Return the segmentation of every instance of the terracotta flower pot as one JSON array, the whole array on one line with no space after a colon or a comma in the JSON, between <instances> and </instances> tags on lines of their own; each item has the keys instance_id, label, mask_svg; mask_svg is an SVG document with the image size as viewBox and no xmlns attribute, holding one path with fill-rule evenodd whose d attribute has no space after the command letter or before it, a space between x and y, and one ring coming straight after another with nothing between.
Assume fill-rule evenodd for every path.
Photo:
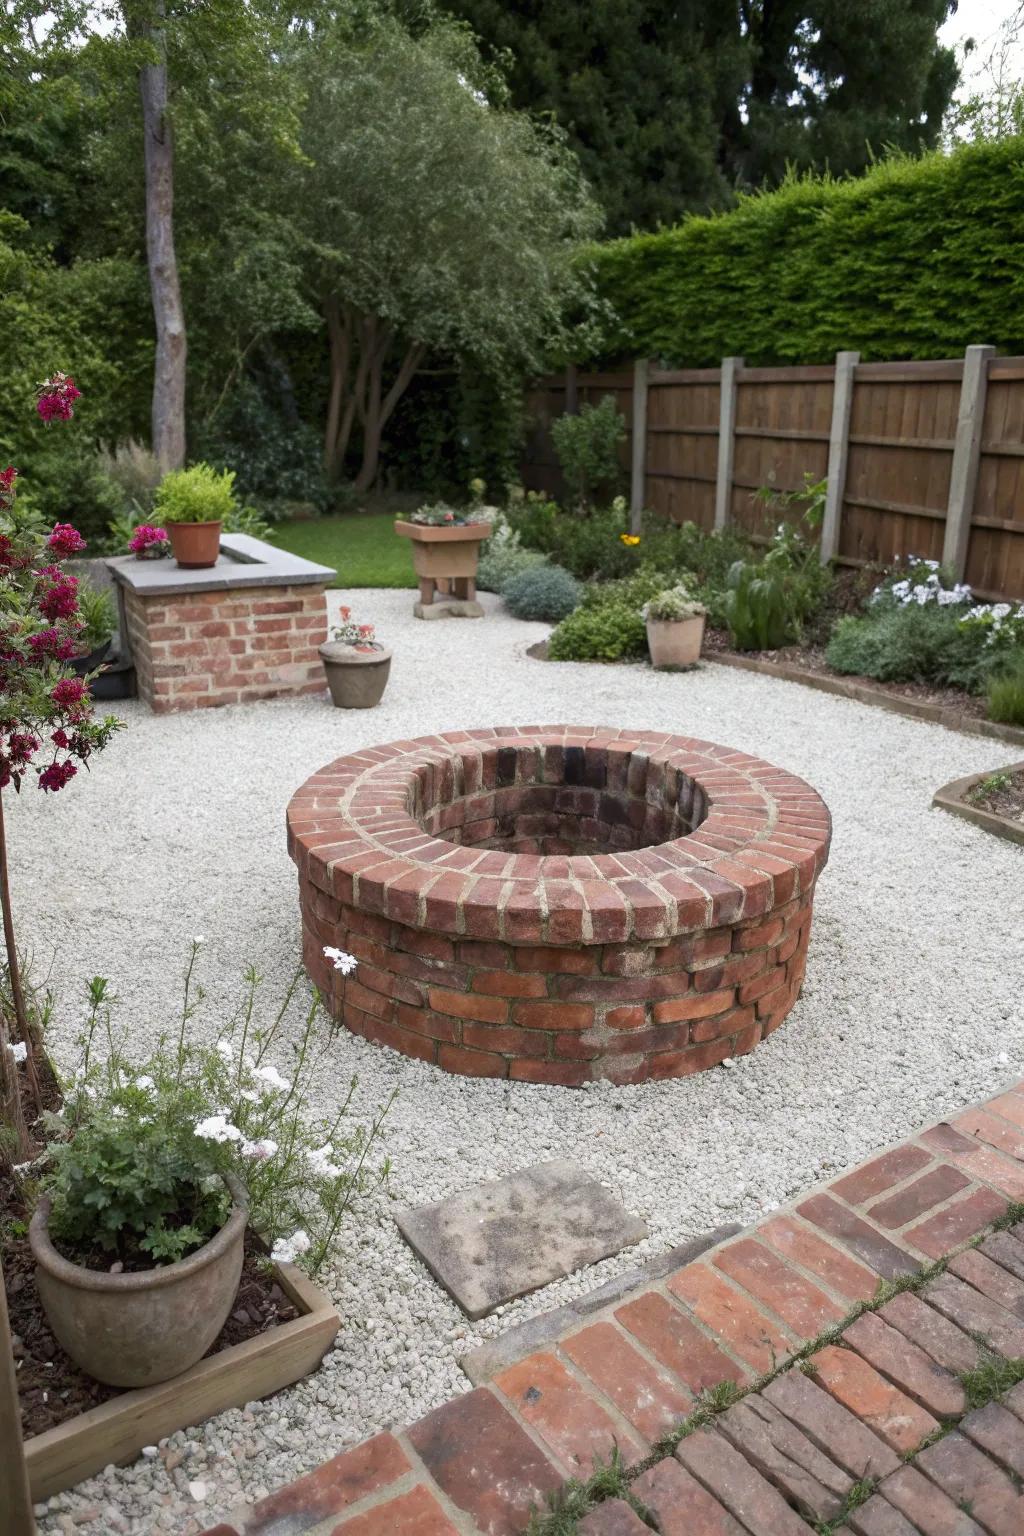
<instances>
[{"instance_id":1,"label":"terracotta flower pot","mask_svg":"<svg viewBox=\"0 0 1024 1536\"><path fill-rule=\"evenodd\" d=\"M341 642L326 642L318 648L323 661L332 702L335 707L355 709L375 707L381 701L389 676L392 652L384 648L364 651Z\"/></svg>"},{"instance_id":2,"label":"terracotta flower pot","mask_svg":"<svg viewBox=\"0 0 1024 1536\"><path fill-rule=\"evenodd\" d=\"M197 523L168 523L167 528L173 553L178 566L189 569L202 569L214 566L219 556L222 525L220 521Z\"/></svg>"},{"instance_id":3,"label":"terracotta flower pot","mask_svg":"<svg viewBox=\"0 0 1024 1536\"><path fill-rule=\"evenodd\" d=\"M648 619L646 624L648 644L652 665L656 669L678 670L692 667L698 662L701 652L706 617L702 615L680 620L662 620Z\"/></svg>"},{"instance_id":4,"label":"terracotta flower pot","mask_svg":"<svg viewBox=\"0 0 1024 1536\"><path fill-rule=\"evenodd\" d=\"M137 1272L116 1274L84 1268L60 1256L48 1234L49 1199L42 1197L30 1224L29 1241L36 1264L36 1285L48 1320L61 1346L82 1369L101 1382L121 1388L147 1387L175 1377L197 1362L215 1340L230 1312L238 1287L243 1261L243 1242L247 1219L247 1197L240 1183L230 1175L227 1180L234 1206L225 1224L205 1245L179 1262Z\"/></svg>"}]
</instances>

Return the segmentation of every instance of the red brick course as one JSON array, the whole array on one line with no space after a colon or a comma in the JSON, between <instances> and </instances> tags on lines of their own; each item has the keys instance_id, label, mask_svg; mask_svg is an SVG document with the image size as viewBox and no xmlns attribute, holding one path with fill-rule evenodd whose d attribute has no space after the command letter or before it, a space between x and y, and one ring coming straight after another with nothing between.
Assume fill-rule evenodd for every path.
<instances>
[{"instance_id":1,"label":"red brick course","mask_svg":"<svg viewBox=\"0 0 1024 1536\"><path fill-rule=\"evenodd\" d=\"M851 1485L868 1478L878 1491L848 1511L835 1536L1016 1536L1024 1527L1024 1382L984 1408L969 1413L958 1375L979 1363L983 1346L1014 1357L1024 1354L1024 1223L985 1237L977 1248L963 1248L968 1235L949 1228L948 1268L916 1293L904 1292L845 1326L807 1362L756 1385L754 1371L782 1365L830 1315L824 1296L867 1297L892 1267L893 1251L879 1229L877 1249L868 1244L872 1204L949 1167L943 1148L954 1148L963 1167L1003 1124L1024 1124L1024 1084L986 1106L990 1118L973 1120L978 1136L935 1127L814 1196L587 1316L566 1318L564 1334L514 1364L507 1353L484 1384L438 1408L403 1433L380 1434L237 1515L206 1536L334 1536L524 1536L531 1506L541 1507L569 1472L581 1475L616 1447L636 1468L666 1431L695 1406L695 1393L730 1380L751 1391L635 1479L630 1490L664 1536L806 1536L842 1515ZM636 1536L647 1528L622 1501L610 1500L580 1522L580 1536ZM1009 1140L1005 1164L983 1164L1001 1189L1008 1170L1024 1168L1024 1148ZM822 1200L859 1223L817 1225L801 1211L820 1212ZM902 1229L906 1274L921 1258L912 1227ZM993 1192L977 1182L970 1195Z\"/></svg>"},{"instance_id":2,"label":"red brick course","mask_svg":"<svg viewBox=\"0 0 1024 1536\"><path fill-rule=\"evenodd\" d=\"M140 695L157 713L212 707L278 696L319 692L326 686L317 648L328 638L325 590L314 585L255 587L147 596L124 588L124 617Z\"/></svg>"},{"instance_id":3,"label":"red brick course","mask_svg":"<svg viewBox=\"0 0 1024 1536\"><path fill-rule=\"evenodd\" d=\"M448 734L368 749L320 769L294 796L288 810L289 852L298 866L306 967L336 1017L356 1033L456 1072L573 1085L599 1078L625 1083L691 1074L750 1050L784 1020L802 988L815 882L828 857L830 820L821 798L802 781L745 753L663 733L572 727L520 727ZM345 979L323 957L324 946L347 950L361 962L355 975Z\"/></svg>"}]
</instances>

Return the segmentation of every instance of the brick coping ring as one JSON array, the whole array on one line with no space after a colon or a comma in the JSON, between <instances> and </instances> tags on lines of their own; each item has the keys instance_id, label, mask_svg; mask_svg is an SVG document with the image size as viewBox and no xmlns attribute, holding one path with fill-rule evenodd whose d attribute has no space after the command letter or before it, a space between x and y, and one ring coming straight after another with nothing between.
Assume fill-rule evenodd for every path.
<instances>
[{"instance_id":1,"label":"brick coping ring","mask_svg":"<svg viewBox=\"0 0 1024 1536\"><path fill-rule=\"evenodd\" d=\"M366 1037L458 1072L575 1085L600 1076L625 1082L687 1074L749 1049L781 1022L800 993L814 884L829 855L830 816L818 793L795 776L747 753L671 733L558 725L455 732L367 748L326 765L295 792L287 812L289 852L298 866L305 964L336 1018ZM349 950L361 961L355 976L345 981L322 957L325 944Z\"/></svg>"}]
</instances>

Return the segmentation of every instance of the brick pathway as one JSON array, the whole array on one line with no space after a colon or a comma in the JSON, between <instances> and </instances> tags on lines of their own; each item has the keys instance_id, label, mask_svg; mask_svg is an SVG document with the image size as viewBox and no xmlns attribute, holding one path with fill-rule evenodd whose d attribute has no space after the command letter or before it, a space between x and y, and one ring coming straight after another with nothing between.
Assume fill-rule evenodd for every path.
<instances>
[{"instance_id":1,"label":"brick pathway","mask_svg":"<svg viewBox=\"0 0 1024 1536\"><path fill-rule=\"evenodd\" d=\"M727 1380L745 1387L874 1294L879 1283L955 1254L922 1293L902 1293L850 1325L802 1366L783 1373L681 1441L675 1454L652 1465L631 1485L663 1536L805 1536L821 1522L836 1522L840 1536L1017 1536L1024 1534L1024 1385L968 1414L958 1374L978 1364L981 1338L998 1356L1024 1358L1024 1222L963 1248L1024 1196L1024 1080L1014 1089L919 1134L637 1292L572 1325L571 1331L399 1433L380 1433L216 1528L212 1536L521 1536L533 1507L571 1476L585 1477L617 1444L627 1465L647 1459L653 1444L691 1409L699 1392ZM600 1506L579 1525L581 1536L641 1536L652 1528L617 1499ZM848 1509L850 1490L865 1478L875 1486L865 1502Z\"/></svg>"}]
</instances>

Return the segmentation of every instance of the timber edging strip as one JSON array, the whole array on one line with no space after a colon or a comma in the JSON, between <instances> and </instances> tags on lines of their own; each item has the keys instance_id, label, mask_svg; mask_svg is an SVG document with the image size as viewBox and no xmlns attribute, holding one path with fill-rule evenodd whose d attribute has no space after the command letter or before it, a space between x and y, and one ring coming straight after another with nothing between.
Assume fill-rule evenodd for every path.
<instances>
[{"instance_id":1,"label":"timber edging strip","mask_svg":"<svg viewBox=\"0 0 1024 1536\"><path fill-rule=\"evenodd\" d=\"M1014 773L1024 771L1024 760L1000 768L974 773L949 782L934 794L933 805L970 822L1000 838L1024 845L1024 823L968 803L965 797L969 790L996 772Z\"/></svg>"}]
</instances>

